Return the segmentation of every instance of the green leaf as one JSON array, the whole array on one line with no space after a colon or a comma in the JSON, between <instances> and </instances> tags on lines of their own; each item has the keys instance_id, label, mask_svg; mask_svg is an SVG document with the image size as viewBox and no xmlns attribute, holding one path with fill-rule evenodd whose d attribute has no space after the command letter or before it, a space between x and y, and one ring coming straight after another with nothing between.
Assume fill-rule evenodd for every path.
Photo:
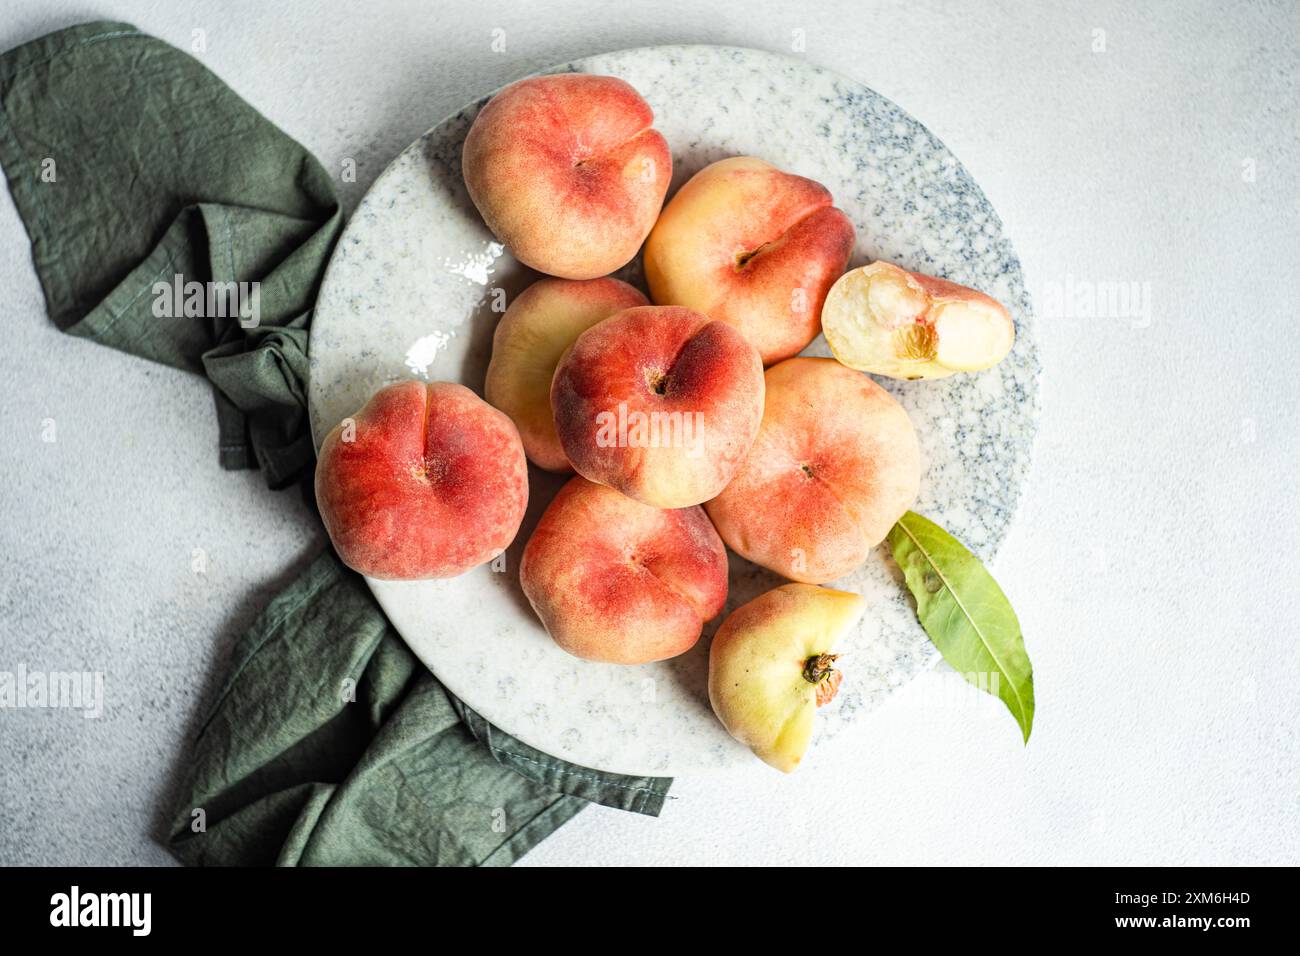
<instances>
[{"instance_id":1,"label":"green leaf","mask_svg":"<svg viewBox=\"0 0 1300 956\"><path fill-rule=\"evenodd\" d=\"M916 601L918 619L947 662L970 683L1001 698L1019 724L1027 744L1035 711L1032 669L1016 614L999 586L976 557L945 530L928 519L908 511L887 535L893 554Z\"/></svg>"}]
</instances>

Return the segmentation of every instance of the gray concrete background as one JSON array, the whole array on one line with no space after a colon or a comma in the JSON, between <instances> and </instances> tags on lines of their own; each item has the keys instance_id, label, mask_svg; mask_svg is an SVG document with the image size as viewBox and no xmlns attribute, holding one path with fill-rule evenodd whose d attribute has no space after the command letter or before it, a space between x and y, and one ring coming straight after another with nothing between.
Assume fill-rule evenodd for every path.
<instances>
[{"instance_id":1,"label":"gray concrete background","mask_svg":"<svg viewBox=\"0 0 1300 956\"><path fill-rule=\"evenodd\" d=\"M1300 660L1294 635L1300 579L1300 439L1295 324L1300 182L1300 15L1293 4L906 3L657 0L653 3L257 3L246 0L152 3L9 0L0 23L0 48L87 18L122 18L188 49L194 29L206 31L205 63L333 169L354 158L359 182L340 186L350 209L396 151L463 102L535 68L604 50L657 43L716 42L787 51L801 29L808 59L862 80L925 122L967 165L1002 215L1040 305L1071 284L1146 283L1151 315L1042 315L1043 421L1024 507L994 570L1022 620L1035 666L1039 715L1027 750L1001 705L937 673L917 682L873 718L864 752L785 779L759 765L731 776L682 779L660 820L593 808L527 857L524 864L675 863L1300 863ZM6 190L0 190L0 271L6 342L0 358L0 669L104 671L106 709L97 721L67 710L0 710L0 864L168 863L156 839L159 808L235 636L324 539L294 494L266 492L258 475L220 472L210 395L203 381L61 335L46 318L26 239ZM208 557L206 576L190 570L196 548ZM493 29L505 30L505 52L492 52Z\"/></svg>"}]
</instances>

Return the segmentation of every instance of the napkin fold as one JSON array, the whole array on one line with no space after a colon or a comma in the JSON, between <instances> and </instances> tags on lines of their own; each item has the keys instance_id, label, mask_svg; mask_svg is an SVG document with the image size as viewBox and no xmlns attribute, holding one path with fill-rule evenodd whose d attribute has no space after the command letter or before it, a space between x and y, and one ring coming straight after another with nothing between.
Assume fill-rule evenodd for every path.
<instances>
[{"instance_id":1,"label":"napkin fold","mask_svg":"<svg viewBox=\"0 0 1300 956\"><path fill-rule=\"evenodd\" d=\"M312 305L344 218L330 179L312 155L248 105L196 59L124 23L96 21L53 33L0 55L0 161L28 235L50 316L64 332L203 375L213 383L223 468L260 467L272 489L286 487L308 476L315 462L306 415L307 349ZM172 821L168 845L183 862L209 864L510 864L590 802L657 816L672 780L608 774L578 767L532 749L492 726L444 689L407 649L360 579L327 550L267 608L237 646L224 690L199 733Z\"/></svg>"}]
</instances>

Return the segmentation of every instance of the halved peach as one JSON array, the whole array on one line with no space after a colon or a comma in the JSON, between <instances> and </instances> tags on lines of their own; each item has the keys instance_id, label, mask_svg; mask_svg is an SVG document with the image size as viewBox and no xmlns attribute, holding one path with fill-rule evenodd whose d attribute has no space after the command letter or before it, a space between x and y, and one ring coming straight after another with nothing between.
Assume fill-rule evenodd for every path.
<instances>
[{"instance_id":1,"label":"halved peach","mask_svg":"<svg viewBox=\"0 0 1300 956\"><path fill-rule=\"evenodd\" d=\"M838 656L833 652L841 638L855 626L865 610L865 600L857 594L803 584L790 584L771 590L733 611L720 626L710 647L709 698L716 715L733 737L750 747L761 760L788 774L799 765L811 741L816 709L832 700L843 678L834 665Z\"/></svg>"},{"instance_id":2,"label":"halved peach","mask_svg":"<svg viewBox=\"0 0 1300 956\"><path fill-rule=\"evenodd\" d=\"M949 281L906 270L887 262L876 262L848 272L837 281L828 294L821 314L822 330L835 358L850 368L894 378L911 380L940 378L962 371L979 371L996 365L1011 350L1015 335L1014 324L1005 306L981 292Z\"/></svg>"}]
</instances>

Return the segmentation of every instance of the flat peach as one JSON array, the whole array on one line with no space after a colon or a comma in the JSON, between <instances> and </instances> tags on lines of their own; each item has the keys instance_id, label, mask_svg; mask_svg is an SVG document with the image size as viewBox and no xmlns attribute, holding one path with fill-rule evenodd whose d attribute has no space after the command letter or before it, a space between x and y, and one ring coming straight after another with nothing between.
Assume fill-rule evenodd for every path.
<instances>
[{"instance_id":1,"label":"flat peach","mask_svg":"<svg viewBox=\"0 0 1300 956\"><path fill-rule=\"evenodd\" d=\"M508 417L459 384L404 381L379 390L357 414L335 426L321 445L315 476L315 492L322 519L339 557L352 569L377 579L451 578L493 558L512 542L522 521L528 500L527 464L517 431Z\"/></svg>"},{"instance_id":2,"label":"flat peach","mask_svg":"<svg viewBox=\"0 0 1300 956\"><path fill-rule=\"evenodd\" d=\"M683 308L650 306L624 310L585 331L558 365L552 384L551 401L557 433L565 454L579 474L657 508L680 508L698 504L721 492L741 462L757 432L763 409L763 369L758 354L734 328Z\"/></svg>"},{"instance_id":3,"label":"flat peach","mask_svg":"<svg viewBox=\"0 0 1300 956\"><path fill-rule=\"evenodd\" d=\"M816 181L784 172L753 157L733 157L709 165L684 184L664 210L646 243L644 258L647 283L654 303L684 306L737 327L758 350L766 366L797 354L818 335L822 305L828 290L845 269L854 244L855 231L848 217L833 205L831 194Z\"/></svg>"},{"instance_id":4,"label":"flat peach","mask_svg":"<svg viewBox=\"0 0 1300 956\"><path fill-rule=\"evenodd\" d=\"M466 138L461 162L468 193L491 231L523 263L547 274L570 279L592 279L615 271L634 258L658 216L671 176L671 155L665 139L652 127L653 111L628 83L613 77L575 73L531 77L499 91L478 114Z\"/></svg>"},{"instance_id":5,"label":"flat peach","mask_svg":"<svg viewBox=\"0 0 1300 956\"><path fill-rule=\"evenodd\" d=\"M486 373L485 396L488 402L508 414L519 430L527 457L537 466L550 471L571 471L571 467L557 436L550 401L551 384L558 361L583 331L622 309L648 304L642 292L614 278L587 280L542 279L525 289L510 305L495 329L492 356Z\"/></svg>"},{"instance_id":6,"label":"flat peach","mask_svg":"<svg viewBox=\"0 0 1300 956\"><path fill-rule=\"evenodd\" d=\"M826 358L792 358L766 370L766 405L759 435L729 485L705 506L725 543L740 555L795 581L818 584L836 580L857 568L914 501L920 485L919 443L907 413L887 392L868 377Z\"/></svg>"},{"instance_id":7,"label":"flat peach","mask_svg":"<svg viewBox=\"0 0 1300 956\"><path fill-rule=\"evenodd\" d=\"M859 595L802 584L789 584L767 592L732 612L717 630L710 647L709 698L715 713L731 735L751 748L761 760L789 774L800 764L812 738L816 709L833 700L843 679L835 667L837 642L854 627L865 610L865 602Z\"/></svg>"},{"instance_id":8,"label":"flat peach","mask_svg":"<svg viewBox=\"0 0 1300 956\"><path fill-rule=\"evenodd\" d=\"M661 511L577 476L567 483L548 507L524 550L520 571L522 588L551 637L567 652L588 660L635 665L673 657L690 649L698 640L704 622L720 613L727 595L726 549L700 507Z\"/></svg>"}]
</instances>

